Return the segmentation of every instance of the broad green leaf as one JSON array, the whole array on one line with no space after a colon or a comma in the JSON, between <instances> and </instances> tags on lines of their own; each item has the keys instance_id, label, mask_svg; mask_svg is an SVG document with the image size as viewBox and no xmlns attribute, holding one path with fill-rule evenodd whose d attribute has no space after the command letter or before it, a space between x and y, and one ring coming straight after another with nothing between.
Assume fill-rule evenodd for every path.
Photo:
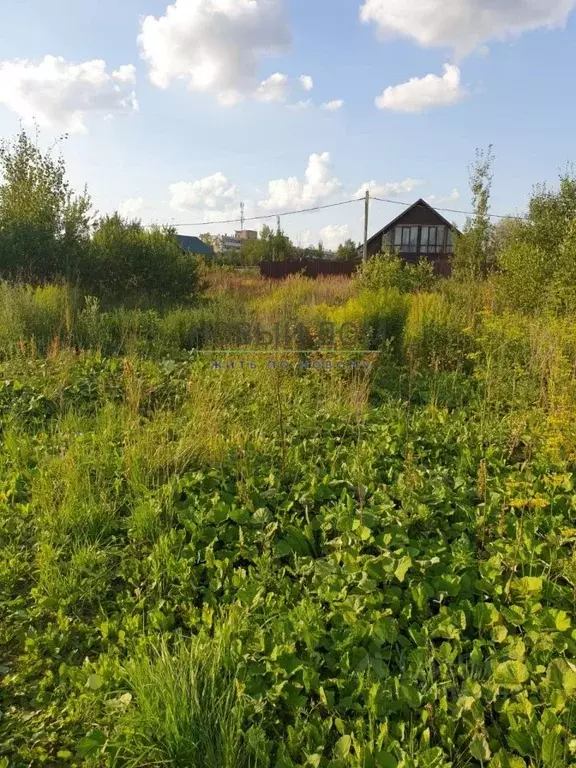
<instances>
[{"instance_id":1,"label":"broad green leaf","mask_svg":"<svg viewBox=\"0 0 576 768\"><path fill-rule=\"evenodd\" d=\"M520 686L527 681L529 677L529 673L525 664L520 661L517 660L513 661L508 661L497 665L494 671L494 681L499 685L505 687L513 687Z\"/></svg>"},{"instance_id":2,"label":"broad green leaf","mask_svg":"<svg viewBox=\"0 0 576 768\"><path fill-rule=\"evenodd\" d=\"M77 746L77 751L80 757L88 758L97 756L106 742L106 737L100 730L93 730L82 739L80 741Z\"/></svg>"},{"instance_id":3,"label":"broad green leaf","mask_svg":"<svg viewBox=\"0 0 576 768\"><path fill-rule=\"evenodd\" d=\"M563 731L562 726L556 726L544 736L542 743L542 752L541 754L543 763L546 768L562 768L565 766L564 757L564 747L561 735Z\"/></svg>"},{"instance_id":4,"label":"broad green leaf","mask_svg":"<svg viewBox=\"0 0 576 768\"><path fill-rule=\"evenodd\" d=\"M471 755L481 762L483 763L489 760L491 756L491 751L487 740L483 734L475 734L472 739L470 745L470 751Z\"/></svg>"},{"instance_id":5,"label":"broad green leaf","mask_svg":"<svg viewBox=\"0 0 576 768\"><path fill-rule=\"evenodd\" d=\"M345 759L349 755L352 743L352 739L350 735L345 735L340 737L336 743L334 749L334 753L337 758Z\"/></svg>"},{"instance_id":6,"label":"broad green leaf","mask_svg":"<svg viewBox=\"0 0 576 768\"><path fill-rule=\"evenodd\" d=\"M541 594L543 587L543 581L542 577L525 577L518 579L514 579L512 583L512 589L517 592L520 596L527 597L535 596Z\"/></svg>"},{"instance_id":7,"label":"broad green leaf","mask_svg":"<svg viewBox=\"0 0 576 768\"><path fill-rule=\"evenodd\" d=\"M394 572L394 574L399 581L403 582L408 571L412 565L412 559L408 556L403 556L399 561Z\"/></svg>"},{"instance_id":8,"label":"broad green leaf","mask_svg":"<svg viewBox=\"0 0 576 768\"><path fill-rule=\"evenodd\" d=\"M376 758L376 764L377 768L397 768L398 762L394 756L388 752L380 752Z\"/></svg>"},{"instance_id":9,"label":"broad green leaf","mask_svg":"<svg viewBox=\"0 0 576 768\"><path fill-rule=\"evenodd\" d=\"M401 684L400 687L400 694L403 699L408 703L411 708L416 709L420 706L422 698L420 693L416 687L405 684Z\"/></svg>"},{"instance_id":10,"label":"broad green leaf","mask_svg":"<svg viewBox=\"0 0 576 768\"><path fill-rule=\"evenodd\" d=\"M521 757L513 756L504 750L500 750L494 757L489 764L489 768L526 768L526 763Z\"/></svg>"},{"instance_id":11,"label":"broad green leaf","mask_svg":"<svg viewBox=\"0 0 576 768\"><path fill-rule=\"evenodd\" d=\"M95 691L102 687L103 681L100 676L96 674L91 674L88 678L86 686Z\"/></svg>"},{"instance_id":12,"label":"broad green leaf","mask_svg":"<svg viewBox=\"0 0 576 768\"><path fill-rule=\"evenodd\" d=\"M573 696L576 692L576 665L564 659L555 659L549 666L547 672L547 679L550 685L563 691L567 696Z\"/></svg>"}]
</instances>

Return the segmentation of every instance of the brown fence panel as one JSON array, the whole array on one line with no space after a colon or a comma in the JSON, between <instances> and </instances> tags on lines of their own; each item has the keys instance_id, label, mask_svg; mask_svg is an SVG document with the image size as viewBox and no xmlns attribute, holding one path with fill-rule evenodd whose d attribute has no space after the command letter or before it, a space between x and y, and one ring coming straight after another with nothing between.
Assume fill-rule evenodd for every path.
<instances>
[{"instance_id":1,"label":"brown fence panel","mask_svg":"<svg viewBox=\"0 0 576 768\"><path fill-rule=\"evenodd\" d=\"M312 278L316 278L322 276L345 276L349 277L353 276L361 262L359 261L332 261L317 259L304 259L299 260L272 262L261 262L260 267L261 276L271 279L283 279L291 275L302 273L305 277Z\"/></svg>"}]
</instances>

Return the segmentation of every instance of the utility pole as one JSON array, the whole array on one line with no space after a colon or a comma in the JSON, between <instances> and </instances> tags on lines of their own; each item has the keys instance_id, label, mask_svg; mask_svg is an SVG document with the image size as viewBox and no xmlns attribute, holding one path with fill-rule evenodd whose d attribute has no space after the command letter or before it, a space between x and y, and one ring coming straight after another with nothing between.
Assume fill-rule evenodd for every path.
<instances>
[{"instance_id":1,"label":"utility pole","mask_svg":"<svg viewBox=\"0 0 576 768\"><path fill-rule=\"evenodd\" d=\"M244 202L240 202L240 210L241 216L240 214L241 229L242 233L244 230L244 226L245 216L244 214L245 210L245 206Z\"/></svg>"},{"instance_id":2,"label":"utility pole","mask_svg":"<svg viewBox=\"0 0 576 768\"><path fill-rule=\"evenodd\" d=\"M368 260L368 239L369 217L370 198L370 194L369 190L366 190L365 201L365 210L364 233L363 260L365 264Z\"/></svg>"}]
</instances>

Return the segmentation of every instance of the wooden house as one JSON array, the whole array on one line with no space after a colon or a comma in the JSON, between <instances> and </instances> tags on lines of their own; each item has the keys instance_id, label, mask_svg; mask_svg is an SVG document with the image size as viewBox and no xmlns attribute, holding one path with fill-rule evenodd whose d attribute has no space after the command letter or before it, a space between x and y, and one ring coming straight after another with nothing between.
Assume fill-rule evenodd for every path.
<instances>
[{"instance_id":1,"label":"wooden house","mask_svg":"<svg viewBox=\"0 0 576 768\"><path fill-rule=\"evenodd\" d=\"M436 273L442 275L449 275L451 271L451 259L454 247L454 236L459 233L456 227L424 200L421 198L368 240L368 258L372 257L384 251L398 254L405 262L413 264L424 258L433 263Z\"/></svg>"}]
</instances>

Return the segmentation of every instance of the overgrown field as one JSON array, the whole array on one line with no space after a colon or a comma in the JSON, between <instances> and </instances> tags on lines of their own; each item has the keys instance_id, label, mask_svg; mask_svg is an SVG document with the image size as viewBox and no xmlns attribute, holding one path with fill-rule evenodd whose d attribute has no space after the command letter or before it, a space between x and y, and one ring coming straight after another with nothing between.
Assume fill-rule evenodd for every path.
<instances>
[{"instance_id":1,"label":"overgrown field","mask_svg":"<svg viewBox=\"0 0 576 768\"><path fill-rule=\"evenodd\" d=\"M494 313L489 290L446 286L438 293L409 295L390 290L363 292L347 281L290 281L278 289L258 280L218 277L204 307L167 313L107 312L60 289L1 289L0 429L0 766L175 766L183 768L528 768L576 766L576 406L573 320ZM197 343L199 320L358 324L358 335L349 344L373 351L360 357L343 348L324 354L313 332L309 359L324 366L302 368L303 353L254 357L254 367L238 364L250 355L210 355Z\"/></svg>"}]
</instances>

